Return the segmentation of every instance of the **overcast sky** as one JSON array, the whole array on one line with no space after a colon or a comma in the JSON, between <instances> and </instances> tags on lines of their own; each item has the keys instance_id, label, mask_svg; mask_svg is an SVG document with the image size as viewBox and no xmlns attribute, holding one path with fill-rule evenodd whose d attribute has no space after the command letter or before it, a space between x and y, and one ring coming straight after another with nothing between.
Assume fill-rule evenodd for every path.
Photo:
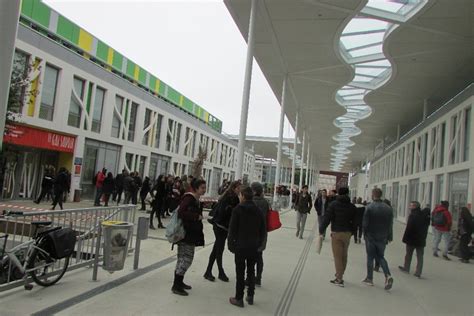
<instances>
[{"instance_id":1,"label":"overcast sky","mask_svg":"<svg viewBox=\"0 0 474 316\"><path fill-rule=\"evenodd\" d=\"M43 0L50 6L164 81L223 121L223 131L232 134L238 134L239 130L243 83L247 45L222 0L119 1L105 0L100 1L56 0ZM247 135L268 136L278 136L279 114L280 106L257 64L254 62ZM285 119L284 137L292 137L294 131Z\"/></svg>"}]
</instances>

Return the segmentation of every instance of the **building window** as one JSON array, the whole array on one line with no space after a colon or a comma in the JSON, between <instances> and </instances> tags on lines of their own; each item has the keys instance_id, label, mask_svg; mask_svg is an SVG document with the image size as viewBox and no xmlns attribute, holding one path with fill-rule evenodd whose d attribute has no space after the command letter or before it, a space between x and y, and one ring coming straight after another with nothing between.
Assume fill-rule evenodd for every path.
<instances>
[{"instance_id":1,"label":"building window","mask_svg":"<svg viewBox=\"0 0 474 316\"><path fill-rule=\"evenodd\" d=\"M85 81L77 77L74 77L73 82L73 90L71 93L70 106L68 118L68 125L79 128L81 119L82 109L82 103L84 99L84 93Z\"/></svg>"},{"instance_id":2,"label":"building window","mask_svg":"<svg viewBox=\"0 0 474 316\"><path fill-rule=\"evenodd\" d=\"M132 106L131 106L129 126L128 136L128 140L132 142L134 141L135 137L136 120L138 109L138 104L134 102L132 102Z\"/></svg>"},{"instance_id":3,"label":"building window","mask_svg":"<svg viewBox=\"0 0 474 316\"><path fill-rule=\"evenodd\" d=\"M126 167L127 167L129 171L134 171L133 168L132 164L133 162L133 154L129 153L126 153L125 158Z\"/></svg>"},{"instance_id":4,"label":"building window","mask_svg":"<svg viewBox=\"0 0 474 316\"><path fill-rule=\"evenodd\" d=\"M155 139L154 146L155 148L159 148L160 142L161 132L162 126L163 116L159 114L157 114L158 116L156 124L155 133Z\"/></svg>"},{"instance_id":5,"label":"building window","mask_svg":"<svg viewBox=\"0 0 474 316\"><path fill-rule=\"evenodd\" d=\"M179 147L181 132L182 124L179 123L173 120L169 119L168 122L168 128L166 140L166 150L171 152L178 153L179 153Z\"/></svg>"},{"instance_id":6,"label":"building window","mask_svg":"<svg viewBox=\"0 0 474 316\"><path fill-rule=\"evenodd\" d=\"M121 116L123 112L123 108L124 98L116 94L115 99L115 107L113 115L111 136L117 138L123 138L121 137L120 137L121 121L120 116Z\"/></svg>"},{"instance_id":7,"label":"building window","mask_svg":"<svg viewBox=\"0 0 474 316\"><path fill-rule=\"evenodd\" d=\"M43 80L43 84L39 117L46 120L52 121L53 119L54 110L56 94L57 86L59 71L58 69L51 66L51 65L47 64L45 68L45 72Z\"/></svg>"},{"instance_id":8,"label":"building window","mask_svg":"<svg viewBox=\"0 0 474 316\"><path fill-rule=\"evenodd\" d=\"M471 108L467 108L465 111L464 128L463 152L463 161L468 161L469 159L469 155L471 136L472 138L471 131Z\"/></svg>"},{"instance_id":9,"label":"building window","mask_svg":"<svg viewBox=\"0 0 474 316\"><path fill-rule=\"evenodd\" d=\"M94 104L92 122L92 126L91 130L95 132L100 133L101 127L101 122L103 109L103 105L105 96L105 91L103 88L97 87L94 102Z\"/></svg>"},{"instance_id":10,"label":"building window","mask_svg":"<svg viewBox=\"0 0 474 316\"><path fill-rule=\"evenodd\" d=\"M146 109L144 121L144 129L146 129L151 126L150 125L152 112L150 109ZM142 142L143 145L148 145L149 143L149 138L151 134L151 128L149 128L144 134L144 136Z\"/></svg>"},{"instance_id":11,"label":"building window","mask_svg":"<svg viewBox=\"0 0 474 316\"><path fill-rule=\"evenodd\" d=\"M439 166L440 168L444 166L445 145L446 141L446 124L444 121L441 126L441 140L439 151Z\"/></svg>"},{"instance_id":12,"label":"building window","mask_svg":"<svg viewBox=\"0 0 474 316\"><path fill-rule=\"evenodd\" d=\"M8 110L15 113L21 113L23 108L25 97L27 85L23 84L25 78L27 77L29 69L29 55L21 51L15 50L12 70L12 74L11 87L15 87L17 89L10 89L10 93L8 103Z\"/></svg>"}]
</instances>

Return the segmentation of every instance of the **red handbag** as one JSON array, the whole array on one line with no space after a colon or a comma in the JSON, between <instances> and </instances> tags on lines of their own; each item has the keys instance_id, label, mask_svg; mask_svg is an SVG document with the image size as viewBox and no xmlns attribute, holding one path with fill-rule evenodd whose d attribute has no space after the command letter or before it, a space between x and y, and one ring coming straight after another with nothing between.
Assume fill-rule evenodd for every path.
<instances>
[{"instance_id":1,"label":"red handbag","mask_svg":"<svg viewBox=\"0 0 474 316\"><path fill-rule=\"evenodd\" d=\"M267 232L270 232L274 230L279 229L282 225L280 219L279 212L274 210L272 210L270 209L267 213Z\"/></svg>"}]
</instances>

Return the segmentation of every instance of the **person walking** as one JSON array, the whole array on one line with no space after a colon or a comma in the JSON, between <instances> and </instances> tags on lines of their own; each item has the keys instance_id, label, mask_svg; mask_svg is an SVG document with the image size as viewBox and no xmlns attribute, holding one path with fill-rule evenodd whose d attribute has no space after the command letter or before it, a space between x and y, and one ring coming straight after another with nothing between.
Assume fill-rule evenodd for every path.
<instances>
[{"instance_id":1,"label":"person walking","mask_svg":"<svg viewBox=\"0 0 474 316\"><path fill-rule=\"evenodd\" d=\"M103 186L102 190L104 197L104 206L107 207L108 207L109 200L114 190L114 186L115 187L113 174L110 172L108 172L107 176L104 180L103 182Z\"/></svg>"},{"instance_id":2,"label":"person walking","mask_svg":"<svg viewBox=\"0 0 474 316\"><path fill-rule=\"evenodd\" d=\"M141 205L142 205L140 210L142 211L146 211L146 198L151 189L150 178L147 176L146 176L142 184L142 186L140 190L140 195Z\"/></svg>"},{"instance_id":3,"label":"person walking","mask_svg":"<svg viewBox=\"0 0 474 316\"><path fill-rule=\"evenodd\" d=\"M309 214L312 207L312 200L310 195L308 192L308 185L302 186L302 191L299 195L297 199L296 206L296 216L297 214L296 221L296 237L303 239L303 235L305 227L307 216Z\"/></svg>"},{"instance_id":4,"label":"person walking","mask_svg":"<svg viewBox=\"0 0 474 316\"><path fill-rule=\"evenodd\" d=\"M381 199L383 193L381 189L376 188L372 190L372 203L369 204L364 214L363 223L363 228L364 232L367 256L367 276L362 282L370 286L373 286L373 279L374 261L377 261L385 274L385 290L390 290L393 285L393 280L386 260L384 256L385 249L387 244L393 240L393 210L388 204L384 203Z\"/></svg>"},{"instance_id":5,"label":"person walking","mask_svg":"<svg viewBox=\"0 0 474 316\"><path fill-rule=\"evenodd\" d=\"M42 180L41 186L41 190L40 194L34 202L35 204L39 204L44 197L48 195L51 195L51 193L53 189L54 180L54 176L51 170L49 168L45 170L45 173Z\"/></svg>"},{"instance_id":6,"label":"person walking","mask_svg":"<svg viewBox=\"0 0 474 316\"><path fill-rule=\"evenodd\" d=\"M342 187L338 190L338 194L329 205L327 211L324 216L322 225L319 228L319 232L322 239L327 227L331 224L331 240L336 272L335 279L329 281L333 284L344 288L344 282L343 278L346 268L351 235L355 232L355 224L356 208L350 201L348 187Z\"/></svg>"},{"instance_id":7,"label":"person walking","mask_svg":"<svg viewBox=\"0 0 474 316\"><path fill-rule=\"evenodd\" d=\"M458 228L460 237L460 248L461 256L460 260L464 263L470 263L471 253L469 247L469 243L471 242L471 238L473 231L473 220L472 215L470 211L467 207L462 207L461 210L458 224Z\"/></svg>"},{"instance_id":8,"label":"person walking","mask_svg":"<svg viewBox=\"0 0 474 316\"><path fill-rule=\"evenodd\" d=\"M105 179L107 171L107 170L108 169L104 168L96 174L95 178L96 196L95 194L94 206L101 206L100 201L101 198L103 193L103 183Z\"/></svg>"},{"instance_id":9,"label":"person walking","mask_svg":"<svg viewBox=\"0 0 474 316\"><path fill-rule=\"evenodd\" d=\"M445 243L445 248L443 252L443 258L446 260L451 260L448 256L449 245L451 237L452 218L451 214L448 209L449 207L449 201L441 201L440 205L436 206L433 212L431 217L433 229L432 231L434 236L433 247L433 256L438 257L438 249L441 239L444 239Z\"/></svg>"},{"instance_id":10,"label":"person walking","mask_svg":"<svg viewBox=\"0 0 474 316\"><path fill-rule=\"evenodd\" d=\"M164 228L161 218L161 211L164 205L165 191L165 175L159 175L153 187L150 192L150 194L153 198L152 203L152 211L150 215L150 221L149 228L154 230L155 228L153 224L153 219L155 215L158 219L158 228Z\"/></svg>"},{"instance_id":11,"label":"person walking","mask_svg":"<svg viewBox=\"0 0 474 316\"><path fill-rule=\"evenodd\" d=\"M253 201L262 213L264 221L264 226L267 227L267 215L270 210L270 206L268 202L263 195L263 185L258 182L254 182L250 185L254 195ZM256 265L256 274L255 285L259 287L261 286L264 263L263 258L263 253L266 248L268 234L265 230L265 237L260 248L259 248L257 252Z\"/></svg>"},{"instance_id":12,"label":"person walking","mask_svg":"<svg viewBox=\"0 0 474 316\"><path fill-rule=\"evenodd\" d=\"M362 222L364 217L365 207L362 203L362 198L359 197L356 201L355 206L357 208L356 217L356 230L354 236L354 242L360 244L363 236Z\"/></svg>"},{"instance_id":13,"label":"person walking","mask_svg":"<svg viewBox=\"0 0 474 316\"><path fill-rule=\"evenodd\" d=\"M239 196L241 185L239 181L233 181L228 187L219 200L216 206L216 212L213 218L213 229L215 237L215 242L211 253L209 257L208 265L205 273L204 278L214 283L215 279L212 273L214 263L216 260L219 272L218 277L221 281L228 282L229 280L224 270L222 259L229 228L230 219L232 214L232 210L239 204Z\"/></svg>"},{"instance_id":14,"label":"person walking","mask_svg":"<svg viewBox=\"0 0 474 316\"><path fill-rule=\"evenodd\" d=\"M130 204L134 190L133 186L134 186L133 172L131 173L130 174L127 170L124 175L123 182L124 202L124 204Z\"/></svg>"},{"instance_id":15,"label":"person walking","mask_svg":"<svg viewBox=\"0 0 474 316\"><path fill-rule=\"evenodd\" d=\"M115 184L115 188L113 196L113 201L117 203L117 205L119 205L121 200L122 195L124 186L124 178L126 173L127 173L126 169L123 169L121 173L117 175L114 182Z\"/></svg>"},{"instance_id":16,"label":"person walking","mask_svg":"<svg viewBox=\"0 0 474 316\"><path fill-rule=\"evenodd\" d=\"M420 208L420 204L416 201L412 201L409 206L410 212L402 241L406 244L406 253L403 267L402 265L398 267L402 272L409 273L413 254L416 250L417 260L417 264L415 272L415 277L421 278L423 263L424 249L426 245L426 240L430 223L430 215L423 212Z\"/></svg>"},{"instance_id":17,"label":"person walking","mask_svg":"<svg viewBox=\"0 0 474 316\"><path fill-rule=\"evenodd\" d=\"M204 246L205 242L204 242L202 207L199 201L200 197L206 193L206 183L204 180L196 179L191 184L191 192L185 194L178 209L178 216L182 221L183 227L185 231L185 238L177 243L178 248L177 253L177 260L172 291L175 294L187 297L188 293L186 290L191 290L192 287L184 283L184 275L192 264L195 251L195 247Z\"/></svg>"},{"instance_id":18,"label":"person walking","mask_svg":"<svg viewBox=\"0 0 474 316\"><path fill-rule=\"evenodd\" d=\"M244 307L243 299L245 286L245 272L247 269L248 290L246 299L249 305L253 305L254 301L255 283L255 267L258 250L261 249L265 241L266 231L265 222L262 213L253 201L253 190L249 187L244 187L239 194L240 204L236 206L232 212L229 228L228 243L228 248L235 255L236 275L236 287L235 296L229 298L229 302L233 305L240 307Z\"/></svg>"},{"instance_id":19,"label":"person walking","mask_svg":"<svg viewBox=\"0 0 474 316\"><path fill-rule=\"evenodd\" d=\"M138 204L138 194L142 185L142 179L139 174L138 172L134 172L132 176L133 180L133 182L131 188L131 198L133 206Z\"/></svg>"},{"instance_id":20,"label":"person walking","mask_svg":"<svg viewBox=\"0 0 474 316\"><path fill-rule=\"evenodd\" d=\"M316 210L318 218L318 224L320 228L323 222L323 219L329 204L329 200L327 196L327 191L328 190L324 189L320 191L320 194L316 200L314 206ZM323 233L323 238L325 238L326 234L326 230Z\"/></svg>"},{"instance_id":21,"label":"person walking","mask_svg":"<svg viewBox=\"0 0 474 316\"><path fill-rule=\"evenodd\" d=\"M58 174L55 179L54 184L54 200L52 206L52 210L55 210L56 205L59 204L61 210L63 210L63 198L64 192L66 192L68 188L68 181L67 170L63 167L61 167Z\"/></svg>"}]
</instances>

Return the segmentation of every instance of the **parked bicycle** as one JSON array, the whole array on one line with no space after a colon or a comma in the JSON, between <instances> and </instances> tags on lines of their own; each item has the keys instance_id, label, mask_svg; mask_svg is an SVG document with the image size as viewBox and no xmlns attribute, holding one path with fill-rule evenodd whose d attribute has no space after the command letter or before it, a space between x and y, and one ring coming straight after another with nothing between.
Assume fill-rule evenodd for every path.
<instances>
[{"instance_id":1,"label":"parked bicycle","mask_svg":"<svg viewBox=\"0 0 474 316\"><path fill-rule=\"evenodd\" d=\"M7 249L8 234L0 236L0 240L4 238L3 248L0 249L0 284L15 280L23 279L25 290L31 290L34 286L28 282L28 275L37 284L43 286L50 286L58 282L63 276L68 268L70 256L74 252L74 248L76 240L76 234L71 228L51 227L52 221L33 221L22 225L29 224L33 226L33 238L18 245L13 245L11 249ZM18 211L8 211L1 217L7 220L16 216L22 216L24 212Z\"/></svg>"}]
</instances>

